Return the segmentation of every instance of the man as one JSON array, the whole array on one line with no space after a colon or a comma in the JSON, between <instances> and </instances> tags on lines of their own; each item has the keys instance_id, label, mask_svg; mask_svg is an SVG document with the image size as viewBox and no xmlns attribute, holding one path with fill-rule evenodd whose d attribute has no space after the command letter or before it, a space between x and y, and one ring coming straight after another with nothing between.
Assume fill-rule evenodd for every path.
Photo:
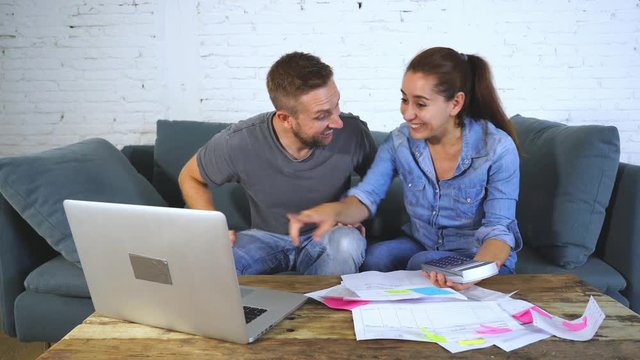
<instances>
[{"instance_id":1,"label":"man","mask_svg":"<svg viewBox=\"0 0 640 360\"><path fill-rule=\"evenodd\" d=\"M267 75L267 88L276 112L264 113L233 125L217 134L190 159L181 171L179 182L187 207L198 209L215 209L209 189L230 182L239 182L246 191L250 204L252 224L251 229L236 233L230 232L237 274L268 274L286 271L297 271L304 274L344 274L356 272L363 261L366 241L360 231L352 227L337 226L319 239L313 239L309 228L305 228L299 238L291 239L288 235L288 215L325 202L338 200L348 188L353 170L363 176L375 156L376 147L365 123L353 115L340 113L339 103L340 95L333 78L333 70L317 57L306 53L294 52L283 56L273 64Z\"/></svg>"}]
</instances>

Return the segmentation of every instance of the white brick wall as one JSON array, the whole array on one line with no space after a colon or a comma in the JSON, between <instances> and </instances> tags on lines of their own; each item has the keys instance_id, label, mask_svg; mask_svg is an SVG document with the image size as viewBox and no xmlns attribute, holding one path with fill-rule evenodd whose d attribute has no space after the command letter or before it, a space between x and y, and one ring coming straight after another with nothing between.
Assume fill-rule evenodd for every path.
<instances>
[{"instance_id":1,"label":"white brick wall","mask_svg":"<svg viewBox=\"0 0 640 360\"><path fill-rule=\"evenodd\" d=\"M508 114L523 114L571 124L610 124L620 130L623 162L640 163L640 0L529 1L411 0L297 0L213 1L179 0L0 0L0 156L28 153L78 141L88 137L102 136L117 145L153 143L157 118L234 122L271 108L264 84L265 74L271 63L284 53L297 50L315 53L334 67L344 110L359 114L375 130L391 130L399 124L399 88L403 70L409 60L423 48L441 45L484 56L492 65L496 83Z\"/></svg>"}]
</instances>

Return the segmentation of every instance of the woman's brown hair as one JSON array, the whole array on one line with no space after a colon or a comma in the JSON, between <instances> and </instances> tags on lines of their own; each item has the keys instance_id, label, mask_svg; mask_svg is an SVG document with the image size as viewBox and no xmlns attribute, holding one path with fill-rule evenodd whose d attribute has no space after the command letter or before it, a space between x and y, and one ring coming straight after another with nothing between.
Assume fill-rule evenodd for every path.
<instances>
[{"instance_id":1,"label":"woman's brown hair","mask_svg":"<svg viewBox=\"0 0 640 360\"><path fill-rule=\"evenodd\" d=\"M458 92L463 92L465 96L465 101L462 108L457 117L457 126L463 126L463 117L467 116L475 120L486 120L507 133L513 140L519 150L520 148L516 133L510 120L504 112L496 90L493 84L491 71L488 63L482 58L476 55L466 55L445 47L434 47L423 51L413 58L407 67L406 72L411 72L427 74L435 76L437 80L435 91L450 102Z\"/></svg>"}]
</instances>

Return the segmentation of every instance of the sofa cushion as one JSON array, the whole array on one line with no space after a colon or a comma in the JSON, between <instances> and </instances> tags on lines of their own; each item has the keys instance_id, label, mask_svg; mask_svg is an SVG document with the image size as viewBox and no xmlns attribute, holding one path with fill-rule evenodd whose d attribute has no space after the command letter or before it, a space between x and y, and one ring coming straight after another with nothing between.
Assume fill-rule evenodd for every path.
<instances>
[{"instance_id":1,"label":"sofa cushion","mask_svg":"<svg viewBox=\"0 0 640 360\"><path fill-rule=\"evenodd\" d=\"M181 170L188 160L209 140L217 133L231 124L221 123L190 121L180 121L158 120L157 125L157 133L154 151L154 163L153 184L170 206L183 208L184 204L178 184L178 177ZM248 228L250 223L250 216L249 207L245 192L238 184L230 183L217 188L212 191L215 205L225 213L230 228L240 230Z\"/></svg>"},{"instance_id":2,"label":"sofa cushion","mask_svg":"<svg viewBox=\"0 0 640 360\"><path fill-rule=\"evenodd\" d=\"M38 293L31 291L24 291L16 300L15 305L16 333L19 340L26 342L33 341L54 343L58 341L95 311L92 302L90 298L80 297L59 296L52 294Z\"/></svg>"},{"instance_id":3,"label":"sofa cushion","mask_svg":"<svg viewBox=\"0 0 640 360\"><path fill-rule=\"evenodd\" d=\"M373 137L374 141L379 148L389 136L389 132L373 131L371 131L372 139Z\"/></svg>"},{"instance_id":4,"label":"sofa cushion","mask_svg":"<svg viewBox=\"0 0 640 360\"><path fill-rule=\"evenodd\" d=\"M124 155L110 143L103 139L94 138L66 146L30 155L10 157L0 159L0 191L17 212L56 250L73 263L80 265L79 259L62 204L64 199L71 199L160 206L166 204L155 190L131 165Z\"/></svg>"},{"instance_id":5,"label":"sofa cushion","mask_svg":"<svg viewBox=\"0 0 640 360\"><path fill-rule=\"evenodd\" d=\"M37 268L28 275L25 281L25 289L40 293L48 293L62 296L83 297L91 297L88 288L82 269L76 266L61 256L57 256Z\"/></svg>"},{"instance_id":6,"label":"sofa cushion","mask_svg":"<svg viewBox=\"0 0 640 360\"><path fill-rule=\"evenodd\" d=\"M605 213L611 194L619 162L619 136L616 127L595 125L573 126L516 115L512 120L522 147L520 183L520 197L517 208L517 217L524 242L539 252L543 257L556 264L568 268L583 265L594 250L603 224Z\"/></svg>"},{"instance_id":7,"label":"sofa cushion","mask_svg":"<svg viewBox=\"0 0 640 360\"><path fill-rule=\"evenodd\" d=\"M584 265L571 270L555 265L545 260L534 250L525 245L518 255L518 261L516 264L516 273L527 274L574 274L595 288L604 293L608 293L619 292L626 287L626 282L623 276L611 266L596 256L589 256Z\"/></svg>"}]
</instances>

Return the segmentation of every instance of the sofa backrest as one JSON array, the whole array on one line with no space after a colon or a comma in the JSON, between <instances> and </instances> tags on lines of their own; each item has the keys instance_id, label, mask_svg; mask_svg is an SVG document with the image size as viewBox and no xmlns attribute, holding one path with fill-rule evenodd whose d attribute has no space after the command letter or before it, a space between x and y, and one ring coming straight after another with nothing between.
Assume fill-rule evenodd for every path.
<instances>
[{"instance_id":1,"label":"sofa backrest","mask_svg":"<svg viewBox=\"0 0 640 360\"><path fill-rule=\"evenodd\" d=\"M613 127L601 126L568 126L558 123L524 117L516 115L512 119L522 145L521 168L521 188L517 214L525 243L539 250L549 260L566 267L578 266L594 251L615 177L619 154L619 143L617 130ZM177 180L179 173L183 166L207 140L230 124L193 121L177 121L159 120L157 124L157 139L154 147L152 183L170 206L184 207ZM401 227L408 219L403 202L402 190L399 179L395 179L387 195L381 204L375 217L367 222L368 237L373 240L389 239L399 235ZM224 211L231 227L238 230L247 229L250 224L250 214L245 192L238 184L232 183L213 190L215 204ZM372 131L373 138L379 146L388 136L387 132ZM591 207L591 212L580 211L580 201ZM354 176L353 183L357 183L358 178Z\"/></svg>"},{"instance_id":2,"label":"sofa backrest","mask_svg":"<svg viewBox=\"0 0 640 360\"><path fill-rule=\"evenodd\" d=\"M555 264L569 269L583 265L594 251L600 233L618 169L620 149L618 130L612 126L591 125L569 126L564 124L516 115L512 120L521 145L520 176L520 195L517 207L517 216L524 243L535 249L544 257Z\"/></svg>"},{"instance_id":3,"label":"sofa backrest","mask_svg":"<svg viewBox=\"0 0 640 360\"><path fill-rule=\"evenodd\" d=\"M225 123L190 121L180 121L158 120L157 125L157 135L154 150L154 161L152 183L168 204L173 207L183 207L184 203L178 184L178 176L185 163L214 135L231 124ZM230 227L239 230L248 228L250 224L250 217L247 199L244 190L237 184L231 183L212 190L214 202L218 208L223 209Z\"/></svg>"},{"instance_id":4,"label":"sofa backrest","mask_svg":"<svg viewBox=\"0 0 640 360\"><path fill-rule=\"evenodd\" d=\"M122 150L142 174L147 177L169 205L173 207L183 207L184 203L178 184L178 176L183 166L210 138L231 124L225 123L190 121L180 121L158 120L155 146L128 146ZM367 222L368 234L373 239L387 239L392 238L399 234L401 225L405 223L407 218L402 201L402 189L396 179L390 191L390 196L380 205L378 213L375 218ZM213 190L214 204L225 213L230 227L237 230L243 230L250 226L250 213L246 194L240 185L234 183L230 183ZM374 141L379 145L387 138L388 132L371 131ZM353 182L360 180L355 175ZM152 171L148 166L153 163Z\"/></svg>"}]
</instances>

